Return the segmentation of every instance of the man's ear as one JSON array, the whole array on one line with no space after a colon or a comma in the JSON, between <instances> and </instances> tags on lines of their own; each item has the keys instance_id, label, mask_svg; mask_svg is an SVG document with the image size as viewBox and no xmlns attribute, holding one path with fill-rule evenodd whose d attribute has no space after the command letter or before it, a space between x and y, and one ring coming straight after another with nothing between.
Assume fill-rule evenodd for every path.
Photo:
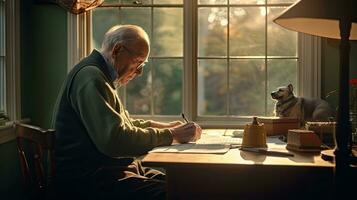
<instances>
[{"instance_id":1,"label":"man's ear","mask_svg":"<svg viewBox=\"0 0 357 200\"><path fill-rule=\"evenodd\" d=\"M112 49L112 56L116 56L118 54L122 47L122 44L120 43L118 43L114 45Z\"/></svg>"},{"instance_id":2,"label":"man's ear","mask_svg":"<svg viewBox=\"0 0 357 200\"><path fill-rule=\"evenodd\" d=\"M294 85L290 84L288 86L289 91L292 93L293 91L293 86Z\"/></svg>"}]
</instances>

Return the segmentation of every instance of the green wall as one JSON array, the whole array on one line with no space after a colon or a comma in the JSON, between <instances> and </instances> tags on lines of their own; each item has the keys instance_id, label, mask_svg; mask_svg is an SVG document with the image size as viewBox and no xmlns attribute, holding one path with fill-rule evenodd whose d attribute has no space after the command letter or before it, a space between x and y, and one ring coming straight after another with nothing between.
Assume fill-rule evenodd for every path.
<instances>
[{"instance_id":1,"label":"green wall","mask_svg":"<svg viewBox=\"0 0 357 200\"><path fill-rule=\"evenodd\" d=\"M46 128L50 127L51 116L56 97L67 72L67 12L55 5L45 4L36 4L31 0L21 1L21 88L22 116L31 119L32 123ZM0 199L6 200L11 199L27 199L21 188L21 175L15 140L6 143L0 144Z\"/></svg>"},{"instance_id":2,"label":"green wall","mask_svg":"<svg viewBox=\"0 0 357 200\"><path fill-rule=\"evenodd\" d=\"M335 109L338 104L338 96L339 74L339 40L327 39L323 39L322 42L322 72L321 77L322 81L321 86L321 97L326 99ZM350 78L357 78L357 41L350 41L351 46L350 57ZM327 97L327 93L337 90L335 92L331 93L331 95Z\"/></svg>"},{"instance_id":3,"label":"green wall","mask_svg":"<svg viewBox=\"0 0 357 200\"><path fill-rule=\"evenodd\" d=\"M54 104L59 90L67 72L67 13L61 8L55 5L41 4L33 4L32 1L23 1L22 9L21 42L22 46L21 51L22 58L21 63L21 67L22 117L31 119L32 123L46 128L50 128L51 117Z\"/></svg>"}]
</instances>

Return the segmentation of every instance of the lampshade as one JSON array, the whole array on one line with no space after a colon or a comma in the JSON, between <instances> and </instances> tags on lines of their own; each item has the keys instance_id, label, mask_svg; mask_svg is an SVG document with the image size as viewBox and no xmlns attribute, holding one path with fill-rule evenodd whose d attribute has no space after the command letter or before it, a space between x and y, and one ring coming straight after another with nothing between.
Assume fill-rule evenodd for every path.
<instances>
[{"instance_id":1,"label":"lampshade","mask_svg":"<svg viewBox=\"0 0 357 200\"><path fill-rule=\"evenodd\" d=\"M70 12L74 14L79 14L92 9L100 5L105 1L103 0L56 0L56 3Z\"/></svg>"},{"instance_id":2,"label":"lampshade","mask_svg":"<svg viewBox=\"0 0 357 200\"><path fill-rule=\"evenodd\" d=\"M302 0L297 2L288 8L279 16L274 20L274 22L288 29L295 31L306 33L312 35L324 37L337 39L341 39L340 35L339 22L340 19L349 15L349 19L352 23L350 35L350 40L357 40L357 0L347 1L349 0ZM345 4L350 3L350 6Z\"/></svg>"}]
</instances>

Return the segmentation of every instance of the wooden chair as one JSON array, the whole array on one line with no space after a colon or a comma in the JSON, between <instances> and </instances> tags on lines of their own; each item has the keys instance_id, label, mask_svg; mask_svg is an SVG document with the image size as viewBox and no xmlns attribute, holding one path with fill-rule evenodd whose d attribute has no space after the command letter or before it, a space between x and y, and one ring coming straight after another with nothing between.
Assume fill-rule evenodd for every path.
<instances>
[{"instance_id":1,"label":"wooden chair","mask_svg":"<svg viewBox=\"0 0 357 200\"><path fill-rule=\"evenodd\" d=\"M39 127L21 123L15 123L15 127L17 138L17 144L21 168L22 173L26 192L29 192L31 199L46 199L49 194L48 187L48 183L51 178L54 174L54 151L55 131L52 129L43 129Z\"/></svg>"}]
</instances>

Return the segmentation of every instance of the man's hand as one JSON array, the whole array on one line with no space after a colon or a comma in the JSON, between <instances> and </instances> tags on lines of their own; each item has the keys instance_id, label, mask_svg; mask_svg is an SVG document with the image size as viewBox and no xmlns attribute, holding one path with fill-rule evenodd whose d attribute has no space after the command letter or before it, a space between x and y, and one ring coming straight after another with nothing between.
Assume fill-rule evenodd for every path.
<instances>
[{"instance_id":1,"label":"man's hand","mask_svg":"<svg viewBox=\"0 0 357 200\"><path fill-rule=\"evenodd\" d=\"M171 131L173 135L173 143L186 143L198 140L201 136L202 131L201 127L197 124L193 122L188 122L190 123L182 124L171 129Z\"/></svg>"}]
</instances>

